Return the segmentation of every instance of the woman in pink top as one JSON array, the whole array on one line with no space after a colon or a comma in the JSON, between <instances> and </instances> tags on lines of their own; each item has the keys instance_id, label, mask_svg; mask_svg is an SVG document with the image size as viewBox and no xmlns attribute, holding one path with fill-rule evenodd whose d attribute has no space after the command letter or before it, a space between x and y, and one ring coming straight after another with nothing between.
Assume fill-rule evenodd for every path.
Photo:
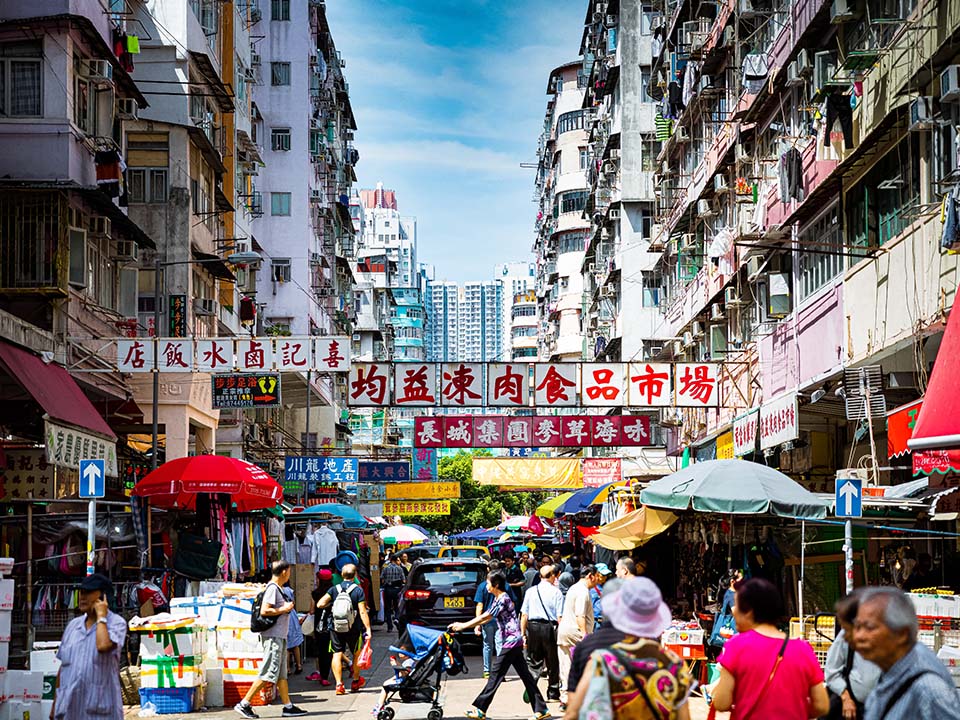
<instances>
[{"instance_id":1,"label":"woman in pink top","mask_svg":"<svg viewBox=\"0 0 960 720\"><path fill-rule=\"evenodd\" d=\"M788 639L776 626L784 620L785 614L781 597L775 586L766 580L755 578L737 584L733 614L739 634L728 640L719 659L722 674L713 694L713 707L719 711L731 711L731 720L764 720L771 717L780 720L806 720L820 717L830 709L823 672L811 647L804 639Z\"/></svg>"}]
</instances>

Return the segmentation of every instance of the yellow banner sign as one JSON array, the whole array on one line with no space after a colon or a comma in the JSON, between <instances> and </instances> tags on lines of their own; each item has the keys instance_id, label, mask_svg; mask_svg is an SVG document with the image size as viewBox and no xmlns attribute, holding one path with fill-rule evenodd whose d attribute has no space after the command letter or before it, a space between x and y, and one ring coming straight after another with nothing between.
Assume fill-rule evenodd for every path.
<instances>
[{"instance_id":1,"label":"yellow banner sign","mask_svg":"<svg viewBox=\"0 0 960 720\"><path fill-rule=\"evenodd\" d=\"M732 459L734 456L734 450L733 435L732 431L727 431L716 438L716 459Z\"/></svg>"},{"instance_id":2,"label":"yellow banner sign","mask_svg":"<svg viewBox=\"0 0 960 720\"><path fill-rule=\"evenodd\" d=\"M583 486L580 471L580 459L576 458L473 458L472 477L480 485L496 485L502 488L518 489L523 488L553 488L578 489Z\"/></svg>"},{"instance_id":3,"label":"yellow banner sign","mask_svg":"<svg viewBox=\"0 0 960 720\"><path fill-rule=\"evenodd\" d=\"M460 482L453 482L446 482L428 483L424 482L404 483L391 483L385 484L385 496L387 500L438 499L460 498Z\"/></svg>"},{"instance_id":4,"label":"yellow banner sign","mask_svg":"<svg viewBox=\"0 0 960 720\"><path fill-rule=\"evenodd\" d=\"M434 500L432 501L387 501L383 503L383 516L404 515L450 515L450 504L449 500Z\"/></svg>"}]
</instances>

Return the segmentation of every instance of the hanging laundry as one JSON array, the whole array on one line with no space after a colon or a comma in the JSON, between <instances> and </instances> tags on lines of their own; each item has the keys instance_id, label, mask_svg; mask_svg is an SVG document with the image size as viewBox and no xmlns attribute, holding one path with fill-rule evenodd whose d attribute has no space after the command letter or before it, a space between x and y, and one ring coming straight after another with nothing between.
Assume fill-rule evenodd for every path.
<instances>
[{"instance_id":1,"label":"hanging laundry","mask_svg":"<svg viewBox=\"0 0 960 720\"><path fill-rule=\"evenodd\" d=\"M839 120L843 136L845 149L849 150L854 149L851 98L847 94L833 93L826 98L826 131L823 142L824 146L830 145L830 135L837 120Z\"/></svg>"},{"instance_id":2,"label":"hanging laundry","mask_svg":"<svg viewBox=\"0 0 960 720\"><path fill-rule=\"evenodd\" d=\"M791 147L780 157L779 168L780 200L785 203L792 199L795 199L802 202L805 196L802 155L796 148Z\"/></svg>"},{"instance_id":3,"label":"hanging laundry","mask_svg":"<svg viewBox=\"0 0 960 720\"><path fill-rule=\"evenodd\" d=\"M949 250L956 250L960 244L960 187L955 187L945 198L944 202L943 217L944 224L941 239L941 248Z\"/></svg>"},{"instance_id":4,"label":"hanging laundry","mask_svg":"<svg viewBox=\"0 0 960 720\"><path fill-rule=\"evenodd\" d=\"M693 61L687 63L683 80L682 95L682 101L684 106L688 106L696 94L696 86L700 79L700 73L701 63Z\"/></svg>"},{"instance_id":5,"label":"hanging laundry","mask_svg":"<svg viewBox=\"0 0 960 720\"><path fill-rule=\"evenodd\" d=\"M757 94L763 89L768 73L767 59L766 54L758 52L751 52L743 58L743 81L748 93L753 94Z\"/></svg>"},{"instance_id":6,"label":"hanging laundry","mask_svg":"<svg viewBox=\"0 0 960 720\"><path fill-rule=\"evenodd\" d=\"M135 35L128 35L127 38L126 49L128 53L133 54L140 54L140 44L139 37Z\"/></svg>"},{"instance_id":7,"label":"hanging laundry","mask_svg":"<svg viewBox=\"0 0 960 720\"><path fill-rule=\"evenodd\" d=\"M681 85L677 82L671 82L668 86L668 102L669 112L667 116L671 119L675 120L679 118L685 108L683 100Z\"/></svg>"},{"instance_id":8,"label":"hanging laundry","mask_svg":"<svg viewBox=\"0 0 960 720\"><path fill-rule=\"evenodd\" d=\"M672 121L663 116L659 110L655 117L656 139L661 142L666 142L670 137L672 130Z\"/></svg>"}]
</instances>

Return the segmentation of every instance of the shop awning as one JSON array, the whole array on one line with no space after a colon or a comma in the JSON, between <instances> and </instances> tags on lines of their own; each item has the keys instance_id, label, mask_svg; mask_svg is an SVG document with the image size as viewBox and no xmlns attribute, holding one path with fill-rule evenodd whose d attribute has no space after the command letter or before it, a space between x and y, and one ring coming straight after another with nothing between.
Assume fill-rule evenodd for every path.
<instances>
[{"instance_id":1,"label":"shop awning","mask_svg":"<svg viewBox=\"0 0 960 720\"><path fill-rule=\"evenodd\" d=\"M200 265L204 269L213 277L230 282L236 282L236 277L228 267L220 256L208 253L193 251L193 257Z\"/></svg>"},{"instance_id":2,"label":"shop awning","mask_svg":"<svg viewBox=\"0 0 960 720\"><path fill-rule=\"evenodd\" d=\"M956 378L960 368L960 312L951 312L911 438L906 443L914 453L914 472L960 472L960 393L956 393Z\"/></svg>"},{"instance_id":3,"label":"shop awning","mask_svg":"<svg viewBox=\"0 0 960 720\"><path fill-rule=\"evenodd\" d=\"M46 363L38 356L5 342L0 342L0 366L26 390L52 420L59 421L113 440L116 436L65 368L52 363Z\"/></svg>"},{"instance_id":4,"label":"shop awning","mask_svg":"<svg viewBox=\"0 0 960 720\"><path fill-rule=\"evenodd\" d=\"M555 496L540 504L535 510L535 514L540 517L553 518L556 510L575 494L571 491Z\"/></svg>"},{"instance_id":5,"label":"shop awning","mask_svg":"<svg viewBox=\"0 0 960 720\"><path fill-rule=\"evenodd\" d=\"M597 545L612 550L629 550L642 545L671 526L677 519L677 515L670 512L647 507L643 507L599 528L596 532L589 536L590 541Z\"/></svg>"},{"instance_id":6,"label":"shop awning","mask_svg":"<svg viewBox=\"0 0 960 720\"><path fill-rule=\"evenodd\" d=\"M912 436L923 400L917 400L897 408L887 414L887 453L889 459L900 457L909 452L908 443Z\"/></svg>"}]
</instances>

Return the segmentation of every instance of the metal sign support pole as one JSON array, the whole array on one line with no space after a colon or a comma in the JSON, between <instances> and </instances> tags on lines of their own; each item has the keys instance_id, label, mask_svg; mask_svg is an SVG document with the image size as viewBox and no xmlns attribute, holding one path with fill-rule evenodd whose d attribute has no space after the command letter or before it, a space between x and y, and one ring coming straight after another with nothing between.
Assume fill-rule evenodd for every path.
<instances>
[{"instance_id":1,"label":"metal sign support pole","mask_svg":"<svg viewBox=\"0 0 960 720\"><path fill-rule=\"evenodd\" d=\"M87 546L87 552L86 575L92 575L94 571L95 537L96 527L96 499L90 499L88 503L88 523Z\"/></svg>"},{"instance_id":2,"label":"metal sign support pole","mask_svg":"<svg viewBox=\"0 0 960 720\"><path fill-rule=\"evenodd\" d=\"M852 539L852 521L848 518L844 524L844 541L846 594L850 594L854 588L853 554Z\"/></svg>"}]
</instances>

